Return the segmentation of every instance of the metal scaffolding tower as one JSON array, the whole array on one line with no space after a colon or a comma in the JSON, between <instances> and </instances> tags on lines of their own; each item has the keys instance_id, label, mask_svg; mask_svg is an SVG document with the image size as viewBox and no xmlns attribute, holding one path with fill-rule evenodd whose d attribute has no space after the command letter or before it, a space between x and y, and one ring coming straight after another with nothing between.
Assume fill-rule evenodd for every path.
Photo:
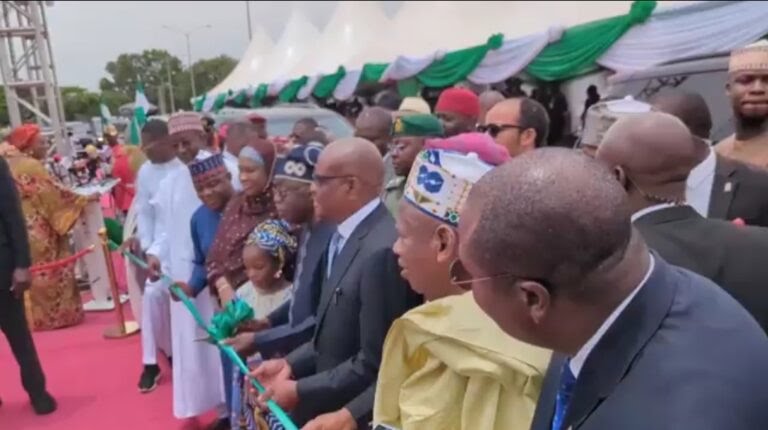
<instances>
[{"instance_id":1,"label":"metal scaffolding tower","mask_svg":"<svg viewBox=\"0 0 768 430\"><path fill-rule=\"evenodd\" d=\"M46 134L50 134L60 154L71 155L71 146L67 136L62 99L58 85L45 12L45 6L53 6L53 1L2 1L0 23L0 67L11 126L15 127L25 122L37 122Z\"/></svg>"}]
</instances>

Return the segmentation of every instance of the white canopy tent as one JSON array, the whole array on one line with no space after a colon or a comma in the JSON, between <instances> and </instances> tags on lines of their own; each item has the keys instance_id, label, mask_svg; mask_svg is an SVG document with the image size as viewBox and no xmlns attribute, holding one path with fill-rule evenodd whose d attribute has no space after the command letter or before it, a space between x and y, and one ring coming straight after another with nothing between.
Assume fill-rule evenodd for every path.
<instances>
[{"instance_id":1,"label":"white canopy tent","mask_svg":"<svg viewBox=\"0 0 768 430\"><path fill-rule=\"evenodd\" d=\"M317 42L320 36L318 29L299 8L293 8L292 13L281 37L270 55L264 59L265 67L258 73L252 76L251 85L266 83L270 84L270 94L276 94L282 86L281 83L294 78L289 72L304 58L319 47Z\"/></svg>"},{"instance_id":2,"label":"white canopy tent","mask_svg":"<svg viewBox=\"0 0 768 430\"><path fill-rule=\"evenodd\" d=\"M245 88L257 82L253 79L265 68L266 64L265 60L269 55L274 47L274 43L263 27L258 27L253 35L249 45L238 63L231 73L212 89L207 93L213 96L229 90L237 90Z\"/></svg>"},{"instance_id":3,"label":"white canopy tent","mask_svg":"<svg viewBox=\"0 0 768 430\"><path fill-rule=\"evenodd\" d=\"M314 50L310 52L288 73L292 79L307 75L309 80L299 93L299 99L308 97L320 77L324 74L334 73L340 65L345 65L352 57L368 50L375 41L385 35L385 31L389 24L389 20L384 13L378 1L344 1L339 3L332 17L329 21Z\"/></svg>"}]
</instances>

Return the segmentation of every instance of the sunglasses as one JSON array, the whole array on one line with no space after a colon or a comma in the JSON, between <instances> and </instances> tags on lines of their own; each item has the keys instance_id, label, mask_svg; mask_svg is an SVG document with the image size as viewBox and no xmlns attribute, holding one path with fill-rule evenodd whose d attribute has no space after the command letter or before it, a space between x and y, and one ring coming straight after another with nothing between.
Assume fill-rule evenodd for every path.
<instances>
[{"instance_id":1,"label":"sunglasses","mask_svg":"<svg viewBox=\"0 0 768 430\"><path fill-rule=\"evenodd\" d=\"M513 124L486 124L484 125L478 125L476 128L477 131L481 133L485 133L489 135L493 138L495 138L502 132L509 129L522 129L523 127L519 125Z\"/></svg>"}]
</instances>

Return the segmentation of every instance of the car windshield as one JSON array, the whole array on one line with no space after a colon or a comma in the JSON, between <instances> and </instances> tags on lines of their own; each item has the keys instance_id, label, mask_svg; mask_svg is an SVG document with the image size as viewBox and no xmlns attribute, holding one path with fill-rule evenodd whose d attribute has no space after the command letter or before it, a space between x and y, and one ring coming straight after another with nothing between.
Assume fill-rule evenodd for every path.
<instances>
[{"instance_id":1,"label":"car windshield","mask_svg":"<svg viewBox=\"0 0 768 430\"><path fill-rule=\"evenodd\" d=\"M333 136L337 138L348 137L352 136L352 130L349 124L345 122L342 118L328 115L315 118L321 126L330 131ZM268 117L267 127L269 135L274 136L288 136L292 133L293 127L298 118L288 117Z\"/></svg>"}]
</instances>

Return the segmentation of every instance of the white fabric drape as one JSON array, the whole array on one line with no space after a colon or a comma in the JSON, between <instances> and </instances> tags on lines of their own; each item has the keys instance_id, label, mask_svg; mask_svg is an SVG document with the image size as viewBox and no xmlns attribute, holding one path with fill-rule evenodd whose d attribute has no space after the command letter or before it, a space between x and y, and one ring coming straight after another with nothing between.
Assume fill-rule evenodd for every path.
<instances>
[{"instance_id":1,"label":"white fabric drape","mask_svg":"<svg viewBox=\"0 0 768 430\"><path fill-rule=\"evenodd\" d=\"M333 97L337 100L347 100L354 94L362 74L362 69L357 69L355 70L347 70L345 75L339 82L333 93Z\"/></svg>"},{"instance_id":2,"label":"white fabric drape","mask_svg":"<svg viewBox=\"0 0 768 430\"><path fill-rule=\"evenodd\" d=\"M553 26L545 32L531 35L516 39L506 40L499 49L489 51L475 70L468 76L469 80L477 84L490 84L500 82L520 72L550 43L558 41L562 36L564 29L560 26Z\"/></svg>"},{"instance_id":3,"label":"white fabric drape","mask_svg":"<svg viewBox=\"0 0 768 430\"><path fill-rule=\"evenodd\" d=\"M601 65L618 72L637 71L672 61L729 52L733 49L751 43L768 33L768 4L760 1L708 1L669 9L656 11L645 23L633 27L596 61Z\"/></svg>"},{"instance_id":4,"label":"white fabric drape","mask_svg":"<svg viewBox=\"0 0 768 430\"><path fill-rule=\"evenodd\" d=\"M394 81L407 79L416 75L425 69L434 62L439 60L445 55L445 51L440 50L427 55L418 57L398 56L387 68L381 77L380 82Z\"/></svg>"},{"instance_id":5,"label":"white fabric drape","mask_svg":"<svg viewBox=\"0 0 768 430\"><path fill-rule=\"evenodd\" d=\"M315 86L316 86L322 75L315 75L313 76L309 76L306 84L298 91L297 96L297 100L305 100L311 96Z\"/></svg>"}]
</instances>

